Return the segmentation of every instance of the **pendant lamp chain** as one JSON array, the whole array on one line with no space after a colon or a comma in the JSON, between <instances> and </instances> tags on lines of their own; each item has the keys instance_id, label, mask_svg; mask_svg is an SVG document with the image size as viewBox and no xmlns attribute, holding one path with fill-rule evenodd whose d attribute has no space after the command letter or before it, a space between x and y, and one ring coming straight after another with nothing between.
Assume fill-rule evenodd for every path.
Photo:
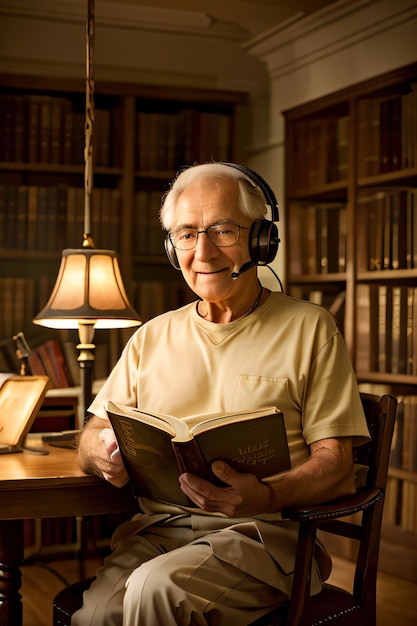
<instances>
[{"instance_id":1,"label":"pendant lamp chain","mask_svg":"<svg viewBox=\"0 0 417 626\"><path fill-rule=\"evenodd\" d=\"M91 216L93 192L93 138L94 116L94 54L95 32L95 0L88 0L88 10L86 40L86 108L84 162L85 162L84 182L85 186L84 211L84 224L83 247L95 247L91 233Z\"/></svg>"}]
</instances>

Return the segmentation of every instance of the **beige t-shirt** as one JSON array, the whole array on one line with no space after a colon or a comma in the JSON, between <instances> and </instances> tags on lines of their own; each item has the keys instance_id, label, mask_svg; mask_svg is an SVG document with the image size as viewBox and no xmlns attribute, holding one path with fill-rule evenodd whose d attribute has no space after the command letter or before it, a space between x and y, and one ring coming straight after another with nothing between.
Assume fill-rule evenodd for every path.
<instances>
[{"instance_id":1,"label":"beige t-shirt","mask_svg":"<svg viewBox=\"0 0 417 626\"><path fill-rule=\"evenodd\" d=\"M368 439L368 431L350 359L344 342L331 315L319 306L278 293L271 293L265 303L248 316L224 325L208 322L197 315L195 302L164 314L146 323L131 337L114 369L89 409L95 415L106 417L104 406L107 400L179 417L209 412L246 410L275 405L283 411L292 465L309 455L308 445L323 438L350 436L356 445Z\"/></svg>"}]
</instances>

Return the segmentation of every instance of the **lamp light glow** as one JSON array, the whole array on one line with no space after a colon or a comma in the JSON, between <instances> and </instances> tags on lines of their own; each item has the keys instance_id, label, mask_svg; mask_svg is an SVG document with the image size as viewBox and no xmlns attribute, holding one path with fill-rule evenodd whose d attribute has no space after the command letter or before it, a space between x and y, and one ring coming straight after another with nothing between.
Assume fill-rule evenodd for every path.
<instances>
[{"instance_id":1,"label":"lamp light glow","mask_svg":"<svg viewBox=\"0 0 417 626\"><path fill-rule=\"evenodd\" d=\"M132 307L125 292L117 258L115 252L111 250L91 249L63 249L61 263L56 282L49 300L45 307L33 320L34 324L56 329L78 329L80 322L90 321L94 323L96 329L126 328L141 324L141 319Z\"/></svg>"}]
</instances>

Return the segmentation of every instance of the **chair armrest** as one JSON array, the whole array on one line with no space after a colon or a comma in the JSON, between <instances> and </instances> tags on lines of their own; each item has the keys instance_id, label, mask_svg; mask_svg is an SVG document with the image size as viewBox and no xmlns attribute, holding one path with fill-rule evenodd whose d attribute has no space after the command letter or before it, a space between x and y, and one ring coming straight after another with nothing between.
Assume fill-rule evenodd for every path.
<instances>
[{"instance_id":1,"label":"chair armrest","mask_svg":"<svg viewBox=\"0 0 417 626\"><path fill-rule=\"evenodd\" d=\"M372 506L382 498L384 494L383 489L373 488L375 489L360 488L356 493L327 503L291 509L286 509L282 511L282 517L293 521L306 522L321 521L335 519L348 516L366 509Z\"/></svg>"}]
</instances>

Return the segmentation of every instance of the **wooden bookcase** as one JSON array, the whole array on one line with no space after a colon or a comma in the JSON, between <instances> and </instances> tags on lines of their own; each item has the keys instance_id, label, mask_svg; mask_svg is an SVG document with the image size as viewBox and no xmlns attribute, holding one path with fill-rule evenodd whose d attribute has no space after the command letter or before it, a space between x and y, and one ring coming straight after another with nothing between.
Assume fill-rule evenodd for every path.
<instances>
[{"instance_id":1,"label":"wooden bookcase","mask_svg":"<svg viewBox=\"0 0 417 626\"><path fill-rule=\"evenodd\" d=\"M417 64L412 64L285 112L286 132L286 290L290 295L316 301L332 309L343 332L361 388L376 392L388 391L399 398L399 410L391 458L381 550L381 568L417 581Z\"/></svg>"},{"instance_id":2,"label":"wooden bookcase","mask_svg":"<svg viewBox=\"0 0 417 626\"><path fill-rule=\"evenodd\" d=\"M116 250L129 298L144 321L165 310L185 303L192 295L177 272L172 268L166 258L158 215L161 197L179 168L199 161L237 158L237 127L246 106L246 93L112 83L96 85L93 153L95 162L92 219L92 232L96 247ZM21 329L30 339L38 332L31 320L48 299L58 271L62 248L81 247L83 230L85 85L83 81L0 75L0 293L0 340L8 338Z\"/></svg>"},{"instance_id":3,"label":"wooden bookcase","mask_svg":"<svg viewBox=\"0 0 417 626\"><path fill-rule=\"evenodd\" d=\"M92 235L97 248L116 250L129 298L144 321L159 313L183 304L193 296L178 273L169 263L164 252L162 231L158 219L160 200L178 169L199 161L237 159L238 129L246 107L247 95L235 92L155 87L115 83L96 85L94 143L94 190L92 216ZM22 330L33 347L56 335L53 331L42 331L31 322L49 298L58 272L62 249L81 247L83 231L85 86L81 81L0 75L0 372L17 366L12 336ZM30 551L41 546L44 553L68 548L78 537L76 520L69 518L62 520L44 520L41 527L26 523L26 545ZM106 376L120 353L125 337L118 331L101 331L96 333L96 379ZM105 519L92 518L94 539L111 536ZM58 337L71 345L79 342L73 331ZM55 411L49 429L57 428L57 412Z\"/></svg>"}]
</instances>

